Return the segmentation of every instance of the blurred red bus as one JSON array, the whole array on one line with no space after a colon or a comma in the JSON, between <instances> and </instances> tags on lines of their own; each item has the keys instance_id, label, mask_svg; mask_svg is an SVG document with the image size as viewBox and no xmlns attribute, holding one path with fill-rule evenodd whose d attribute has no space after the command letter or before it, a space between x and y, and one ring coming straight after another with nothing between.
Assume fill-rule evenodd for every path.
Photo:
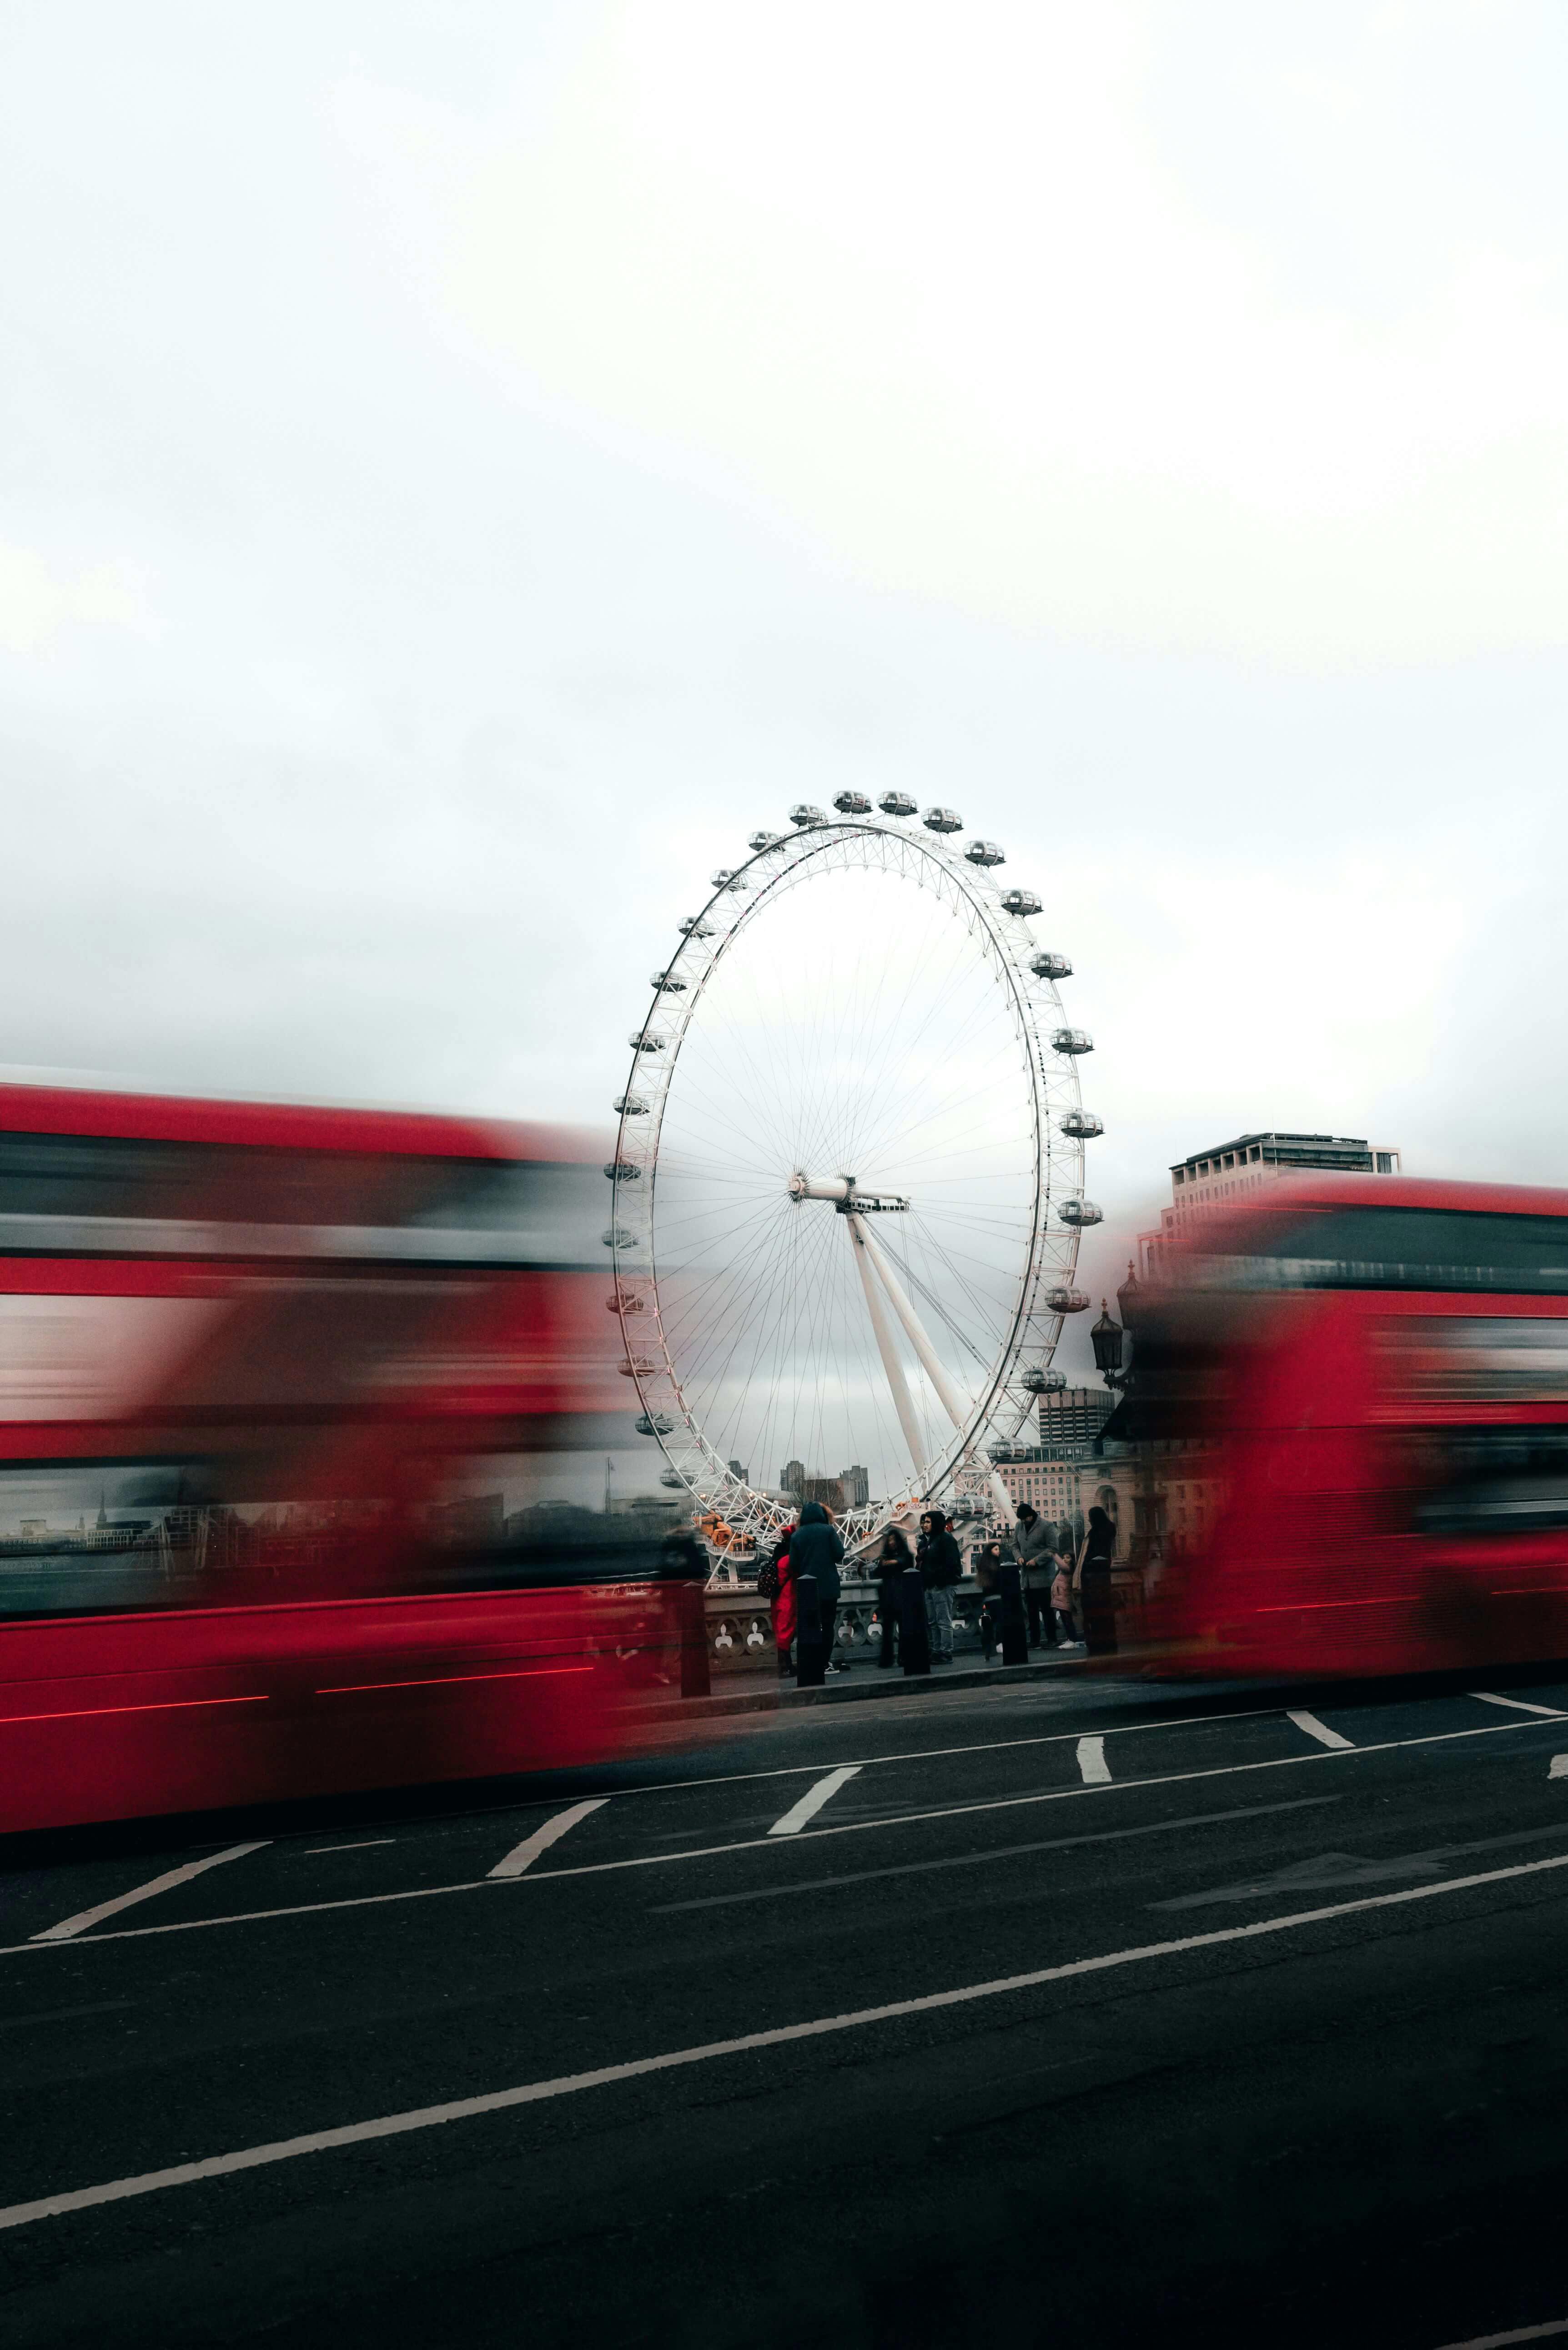
<instances>
[{"instance_id":1,"label":"blurred red bus","mask_svg":"<svg viewBox=\"0 0 1568 2350\"><path fill-rule=\"evenodd\" d=\"M617 1522L527 1505L565 1454L624 1440L628 1409L597 1253L604 1181L587 1138L548 1128L502 1128L441 1117L140 1097L3 1085L0 1088L0 1829L24 1828L590 1762L628 1750L653 1690L678 1688L695 1550L615 1539Z\"/></svg>"},{"instance_id":2,"label":"blurred red bus","mask_svg":"<svg viewBox=\"0 0 1568 2350\"><path fill-rule=\"evenodd\" d=\"M1568 1658L1568 1193L1381 1178L1292 1181L1241 1211L1213 1216L1167 1254L1137 1314L1134 1385L1111 1430L1148 1447L1168 1554L1147 1619L1184 1662L1249 1674L1376 1674Z\"/></svg>"}]
</instances>

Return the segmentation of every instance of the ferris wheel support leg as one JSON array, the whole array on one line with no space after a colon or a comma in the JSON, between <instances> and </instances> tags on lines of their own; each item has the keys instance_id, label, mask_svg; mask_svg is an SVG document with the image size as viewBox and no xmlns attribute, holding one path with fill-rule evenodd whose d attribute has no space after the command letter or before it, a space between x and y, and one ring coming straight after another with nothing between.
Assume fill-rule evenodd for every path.
<instances>
[{"instance_id":1,"label":"ferris wheel support leg","mask_svg":"<svg viewBox=\"0 0 1568 2350\"><path fill-rule=\"evenodd\" d=\"M861 1229L861 1243L914 1349L955 1430L961 1430L968 1415L962 1403L880 1243L857 1216L848 1220ZM993 1467L989 1479L993 1499L1005 1516L1012 1516L1013 1502Z\"/></svg>"},{"instance_id":2,"label":"ferris wheel support leg","mask_svg":"<svg viewBox=\"0 0 1568 2350\"><path fill-rule=\"evenodd\" d=\"M902 1430L917 1473L923 1470L924 1450L915 1410L872 1264L869 1238L861 1217L850 1213L846 1217L874 1332Z\"/></svg>"}]
</instances>

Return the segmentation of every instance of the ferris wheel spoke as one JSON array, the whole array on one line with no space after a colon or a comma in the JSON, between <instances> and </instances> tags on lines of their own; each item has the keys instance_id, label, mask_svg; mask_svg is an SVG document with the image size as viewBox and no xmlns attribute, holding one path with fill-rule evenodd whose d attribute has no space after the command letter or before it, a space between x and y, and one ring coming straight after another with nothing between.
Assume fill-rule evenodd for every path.
<instances>
[{"instance_id":1,"label":"ferris wheel spoke","mask_svg":"<svg viewBox=\"0 0 1568 2350\"><path fill-rule=\"evenodd\" d=\"M1023 970L1029 939L1002 913L995 887L949 841L874 818L806 828L756 857L744 893L715 896L703 913L709 935L677 951L690 984L680 1002L656 995L650 1024L666 1039L663 1055L633 1061L650 1108L642 1183L616 1193L615 1214L632 1232L616 1275L651 1281L658 1375L643 1399L658 1429L666 1377L682 1419L667 1443L687 1481L754 1533L779 1523L784 1505L766 1490L787 1459L817 1475L862 1467L878 1501L850 1514L857 1532L871 1529L899 1495L940 1485L976 1449L1022 1340L1019 1311L1044 1265L1070 1268L1077 1241L1044 1224L1051 1188L1075 1174L1082 1154L1057 1148L1054 1119L1077 1097L1075 1069L1055 1070L1032 1026L1045 1001ZM789 1197L794 1176L823 1184ZM855 1186L855 1205L826 1179ZM748 1464L742 1490L727 1461Z\"/></svg>"},{"instance_id":2,"label":"ferris wheel spoke","mask_svg":"<svg viewBox=\"0 0 1568 2350\"><path fill-rule=\"evenodd\" d=\"M702 1381L694 1367L692 1378L694 1387L701 1387L716 1400L721 1393L735 1351L744 1336L747 1308L766 1310L777 1287L780 1268L776 1258L770 1259L765 1278L760 1274L741 1314L735 1317L734 1336L722 1365ZM733 1413L728 1425L733 1428L738 1422ZM779 1252L787 1259L789 1251Z\"/></svg>"},{"instance_id":3,"label":"ferris wheel spoke","mask_svg":"<svg viewBox=\"0 0 1568 2350\"><path fill-rule=\"evenodd\" d=\"M900 1040L901 1060L897 1070L890 1070L880 1091L885 1095L917 1059L919 1048L925 1040L935 1014L930 1013L920 1029L911 1037ZM956 1066L964 1066L966 1051L980 1024L980 1012L985 1007L978 1007L968 1022L949 1038L944 1038L944 1052ZM895 1129L890 1114L882 1127L870 1137L867 1158L879 1162L891 1146ZM1002 1066L998 1057L994 1061L991 1082L1002 1082ZM929 1119L904 1129L906 1135L918 1131ZM950 1116L954 1106L945 1103L940 1115Z\"/></svg>"}]
</instances>

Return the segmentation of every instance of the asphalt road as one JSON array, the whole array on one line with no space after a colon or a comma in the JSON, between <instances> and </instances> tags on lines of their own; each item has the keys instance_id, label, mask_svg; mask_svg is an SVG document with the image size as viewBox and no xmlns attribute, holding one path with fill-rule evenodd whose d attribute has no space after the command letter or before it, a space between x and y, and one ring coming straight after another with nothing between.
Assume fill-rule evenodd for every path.
<instances>
[{"instance_id":1,"label":"asphalt road","mask_svg":"<svg viewBox=\"0 0 1568 2350\"><path fill-rule=\"evenodd\" d=\"M1101 2345L1125 2338L1430 2350L1567 2320L1568 1677L1465 1690L1191 1692L1049 1681L744 1721L700 1752L594 1779L0 1851L0 2334L8 2345L391 2341L476 2345Z\"/></svg>"}]
</instances>

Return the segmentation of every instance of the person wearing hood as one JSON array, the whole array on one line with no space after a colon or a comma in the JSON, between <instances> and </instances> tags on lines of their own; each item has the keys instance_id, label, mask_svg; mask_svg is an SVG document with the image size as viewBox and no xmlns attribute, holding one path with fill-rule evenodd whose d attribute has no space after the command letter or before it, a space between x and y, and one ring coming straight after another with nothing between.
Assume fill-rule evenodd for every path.
<instances>
[{"instance_id":1,"label":"person wearing hood","mask_svg":"<svg viewBox=\"0 0 1568 2350\"><path fill-rule=\"evenodd\" d=\"M790 1575L796 1586L804 1575L815 1577L820 1623L819 1641L826 1670L841 1669L833 1659L833 1637L841 1588L839 1567L844 1556L844 1545L824 1504L810 1501L804 1505L790 1547ZM797 1625L797 1648L804 1645Z\"/></svg>"},{"instance_id":2,"label":"person wearing hood","mask_svg":"<svg viewBox=\"0 0 1568 2350\"><path fill-rule=\"evenodd\" d=\"M953 1593L962 1575L962 1560L957 1541L949 1529L944 1511L933 1507L922 1514L916 1558L925 1587L926 1608L932 1664L950 1664L953 1655Z\"/></svg>"}]
</instances>

